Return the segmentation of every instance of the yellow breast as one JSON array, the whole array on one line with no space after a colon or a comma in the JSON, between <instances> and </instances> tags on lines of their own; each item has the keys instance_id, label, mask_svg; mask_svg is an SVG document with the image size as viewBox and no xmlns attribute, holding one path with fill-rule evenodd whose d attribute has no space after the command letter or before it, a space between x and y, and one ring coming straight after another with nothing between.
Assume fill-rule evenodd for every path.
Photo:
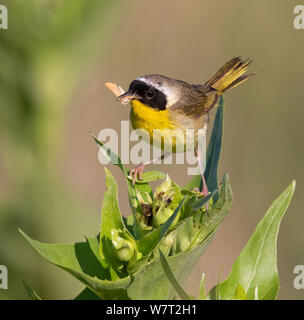
<instances>
[{"instance_id":1,"label":"yellow breast","mask_svg":"<svg viewBox=\"0 0 304 320\"><path fill-rule=\"evenodd\" d=\"M142 129L146 130L146 135L142 134L143 139L147 142L166 151L171 152L184 152L185 139L184 135L184 131L182 128L178 127L176 123L170 119L169 112L168 110L161 110L159 111L147 106L136 100L132 100L131 103L131 112L130 117L131 123L134 129Z\"/></svg>"}]
</instances>

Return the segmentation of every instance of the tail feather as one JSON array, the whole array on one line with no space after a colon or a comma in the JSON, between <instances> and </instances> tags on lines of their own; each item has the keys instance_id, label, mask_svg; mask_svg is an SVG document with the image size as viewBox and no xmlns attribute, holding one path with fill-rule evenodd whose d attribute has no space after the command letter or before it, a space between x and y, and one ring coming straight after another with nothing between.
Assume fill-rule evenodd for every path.
<instances>
[{"instance_id":1,"label":"tail feather","mask_svg":"<svg viewBox=\"0 0 304 320\"><path fill-rule=\"evenodd\" d=\"M228 90L238 85L247 80L251 76L255 75L255 73L244 75L248 68L248 67L252 61L248 59L244 61L240 57L236 57L227 62L211 79L203 85L217 89L221 94Z\"/></svg>"}]
</instances>

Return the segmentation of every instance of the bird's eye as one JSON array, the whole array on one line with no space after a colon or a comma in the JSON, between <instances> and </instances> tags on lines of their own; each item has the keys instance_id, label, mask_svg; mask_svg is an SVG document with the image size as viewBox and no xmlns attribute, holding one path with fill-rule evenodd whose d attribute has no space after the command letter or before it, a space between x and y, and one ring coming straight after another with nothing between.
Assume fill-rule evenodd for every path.
<instances>
[{"instance_id":1,"label":"bird's eye","mask_svg":"<svg viewBox=\"0 0 304 320\"><path fill-rule=\"evenodd\" d=\"M146 92L146 96L148 99L152 99L155 95L155 90L151 88L152 89L150 89Z\"/></svg>"}]
</instances>

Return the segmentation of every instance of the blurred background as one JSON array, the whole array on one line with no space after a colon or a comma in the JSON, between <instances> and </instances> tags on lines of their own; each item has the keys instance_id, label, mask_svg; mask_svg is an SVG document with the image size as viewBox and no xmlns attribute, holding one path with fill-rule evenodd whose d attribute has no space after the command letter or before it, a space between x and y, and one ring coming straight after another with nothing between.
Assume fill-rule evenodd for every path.
<instances>
[{"instance_id":1,"label":"blurred background","mask_svg":"<svg viewBox=\"0 0 304 320\"><path fill-rule=\"evenodd\" d=\"M201 275L204 271L208 290L214 285L222 268L222 280L228 275L233 263L272 201L296 178L297 186L294 198L281 226L278 243L278 264L281 286L279 299L304 299L304 292L293 288L294 266L304 263L303 203L304 159L303 124L304 30L295 30L293 26L293 9L300 1L198 0L194 1L158 0L148 2L139 0L0 0L9 9L8 29L0 31L0 263L8 268L9 275L8 290L0 290L0 299L28 299L22 284L23 279L44 298L55 299L75 298L83 286L66 273L43 260L26 242L18 232L18 226L32 237L50 243L83 241L85 235L91 236L97 234L100 222L100 211L105 185L104 171L97 158L98 149L89 135L89 130L97 134L102 128L113 128L120 133L120 120L129 120L129 107L120 105L104 86L104 82L113 81L126 88L131 80L143 74L158 73L194 83L203 83L233 56L251 57L253 61L250 71L264 71L225 96L225 131L220 173L229 172L234 193L233 207L211 244L187 280L186 289L197 297ZM177 183L185 185L191 178L187 175L187 165L153 166L167 172ZM110 166L118 182L120 207L125 216L130 213L124 181L118 169Z\"/></svg>"}]
</instances>

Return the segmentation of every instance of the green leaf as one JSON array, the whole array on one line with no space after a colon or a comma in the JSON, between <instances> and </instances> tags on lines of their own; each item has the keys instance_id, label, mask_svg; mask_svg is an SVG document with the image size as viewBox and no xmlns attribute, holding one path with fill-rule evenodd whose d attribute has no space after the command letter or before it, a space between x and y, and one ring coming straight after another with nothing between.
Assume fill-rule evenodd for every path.
<instances>
[{"instance_id":1,"label":"green leaf","mask_svg":"<svg viewBox=\"0 0 304 320\"><path fill-rule=\"evenodd\" d=\"M206 156L207 160L206 162L205 177L208 188L210 192L212 192L218 189L218 169L220 156L221 152L223 135L223 119L224 103L223 96L221 96L219 104L214 122L213 128L208 147ZM196 175L190 182L187 186L188 189L197 188L202 189L202 182L201 175ZM217 196L215 196L215 203L217 199Z\"/></svg>"},{"instance_id":2,"label":"green leaf","mask_svg":"<svg viewBox=\"0 0 304 320\"><path fill-rule=\"evenodd\" d=\"M126 290L132 279L128 277L111 281L111 274L109 269L105 269L96 257L88 242L77 243L73 244L48 244L32 239L23 232L24 231L19 230L20 232L32 246L42 257L71 274L102 299L127 299Z\"/></svg>"},{"instance_id":3,"label":"green leaf","mask_svg":"<svg viewBox=\"0 0 304 320\"><path fill-rule=\"evenodd\" d=\"M128 215L130 216L124 217L124 216L122 217L124 222L125 227L127 228L130 233L134 236L134 216L132 215Z\"/></svg>"},{"instance_id":4,"label":"green leaf","mask_svg":"<svg viewBox=\"0 0 304 320\"><path fill-rule=\"evenodd\" d=\"M27 293L32 300L42 300L39 296L34 290L29 287L25 281L23 281L23 285Z\"/></svg>"},{"instance_id":5,"label":"green leaf","mask_svg":"<svg viewBox=\"0 0 304 320\"><path fill-rule=\"evenodd\" d=\"M218 170L220 157L221 153L223 138L223 123L224 101L223 96L221 96L212 132L207 151L207 160L205 174L205 178L207 183L208 189L211 192L218 189ZM202 188L202 182L200 187Z\"/></svg>"},{"instance_id":6,"label":"green leaf","mask_svg":"<svg viewBox=\"0 0 304 320\"><path fill-rule=\"evenodd\" d=\"M199 199L193 202L192 206L193 210L194 213L195 211L200 209L201 208L214 196L217 191L218 190L214 191L208 195L204 197L202 197Z\"/></svg>"},{"instance_id":7,"label":"green leaf","mask_svg":"<svg viewBox=\"0 0 304 320\"><path fill-rule=\"evenodd\" d=\"M143 175L142 180L136 180L136 183L141 184L148 182L156 181L166 179L167 175L165 173L158 171L146 171L148 172L144 172ZM130 176L129 175L128 178L131 182L132 180Z\"/></svg>"},{"instance_id":8,"label":"green leaf","mask_svg":"<svg viewBox=\"0 0 304 320\"><path fill-rule=\"evenodd\" d=\"M208 207L210 206L206 204L209 202L211 207L213 203L212 198L215 194L218 191L215 191L204 197L203 198L201 194L194 193L196 192L182 190L180 194L186 195L186 199L181 209L181 214L179 218L179 222L183 220L187 217L194 215L197 211L201 209L206 211Z\"/></svg>"},{"instance_id":9,"label":"green leaf","mask_svg":"<svg viewBox=\"0 0 304 320\"><path fill-rule=\"evenodd\" d=\"M78 295L73 299L76 300L101 300L101 298L97 296L94 292L87 288L84 289L84 290L79 293L79 295Z\"/></svg>"},{"instance_id":10,"label":"green leaf","mask_svg":"<svg viewBox=\"0 0 304 320\"><path fill-rule=\"evenodd\" d=\"M162 300L173 299L176 295L176 294L165 274L159 257L157 257L133 274L133 280L127 289L127 293L131 300L135 300L142 299L142 297L147 300ZM166 257L177 280L180 284L183 284L197 262L206 247L206 242L200 244L186 252L180 252L177 254Z\"/></svg>"},{"instance_id":11,"label":"green leaf","mask_svg":"<svg viewBox=\"0 0 304 320\"><path fill-rule=\"evenodd\" d=\"M102 151L104 155L112 164L117 166L121 169L124 174L127 186L128 192L129 201L133 216L134 216L133 221L133 228L128 230L132 230L134 238L137 239L141 238L146 232L142 229L137 217L136 216L137 209L140 205L136 196L135 188L139 191L147 192L152 196L153 194L152 189L148 183L146 182L139 183L135 183L135 186L133 187L131 182L128 177L130 171L126 169L122 163L120 157L113 151L109 148L95 136L91 132L91 135L95 141Z\"/></svg>"},{"instance_id":12,"label":"green leaf","mask_svg":"<svg viewBox=\"0 0 304 320\"><path fill-rule=\"evenodd\" d=\"M113 243L116 243L116 239L122 239L118 236L118 232L124 239L128 238L129 239L128 243L130 244L134 241L135 246L135 241L131 234L125 226L123 220L122 215L119 209L118 201L117 196L118 195L116 182L110 171L105 168L106 180L106 184L107 188L104 197L103 201L101 217L100 238L100 244L99 251L101 258L113 267L116 271L112 270L112 277L116 275L116 279L121 278L128 275L123 273L121 269L123 268L124 263L118 259L117 254L121 251L113 249Z\"/></svg>"},{"instance_id":13,"label":"green leaf","mask_svg":"<svg viewBox=\"0 0 304 320\"><path fill-rule=\"evenodd\" d=\"M167 260L161 250L159 250L161 264L166 275L172 286L175 290L178 295L179 295L181 299L186 300L191 300L191 298L189 296L179 284L174 275L169 265Z\"/></svg>"},{"instance_id":14,"label":"green leaf","mask_svg":"<svg viewBox=\"0 0 304 320\"><path fill-rule=\"evenodd\" d=\"M246 292L245 291L243 287L239 284L237 287L233 300L247 300Z\"/></svg>"},{"instance_id":15,"label":"green leaf","mask_svg":"<svg viewBox=\"0 0 304 320\"><path fill-rule=\"evenodd\" d=\"M197 211L197 212L185 219L178 225L174 231L173 243L171 250L175 254L181 251L187 251L193 248L207 239L210 241L213 235L224 218L225 218L231 207L233 197L228 174L225 174L222 181L222 187L220 191L219 199L215 205L208 209L208 212Z\"/></svg>"},{"instance_id":16,"label":"green leaf","mask_svg":"<svg viewBox=\"0 0 304 320\"><path fill-rule=\"evenodd\" d=\"M128 173L126 169L122 163L120 157L113 151L98 139L95 135L91 133L91 135L95 141L97 145L99 145L101 150L106 158L114 165L118 166L127 177Z\"/></svg>"},{"instance_id":17,"label":"green leaf","mask_svg":"<svg viewBox=\"0 0 304 320\"><path fill-rule=\"evenodd\" d=\"M117 196L117 185L113 176L110 171L105 168L106 180L106 191L104 195L101 216L100 239L102 239L104 235L109 238L111 237L111 229L117 229L124 230L125 228L122 218L118 203Z\"/></svg>"},{"instance_id":18,"label":"green leaf","mask_svg":"<svg viewBox=\"0 0 304 320\"><path fill-rule=\"evenodd\" d=\"M107 267L107 263L101 257L99 253L99 236L93 238L87 237L85 237L85 238L87 242L90 247L91 252L95 255L96 259L106 268Z\"/></svg>"},{"instance_id":19,"label":"green leaf","mask_svg":"<svg viewBox=\"0 0 304 320\"><path fill-rule=\"evenodd\" d=\"M222 299L233 299L238 285L240 285L244 288L246 295L249 300L254 300L257 294L259 300L272 300L277 298L279 287L279 280L277 266L277 236L282 218L288 207L295 189L295 182L292 182L288 188L276 199L268 210L264 217L260 222L248 242L233 265L231 273L227 279L220 286Z\"/></svg>"},{"instance_id":20,"label":"green leaf","mask_svg":"<svg viewBox=\"0 0 304 320\"><path fill-rule=\"evenodd\" d=\"M207 300L205 288L205 275L203 272L202 277L200 283L199 296L199 300Z\"/></svg>"}]
</instances>

